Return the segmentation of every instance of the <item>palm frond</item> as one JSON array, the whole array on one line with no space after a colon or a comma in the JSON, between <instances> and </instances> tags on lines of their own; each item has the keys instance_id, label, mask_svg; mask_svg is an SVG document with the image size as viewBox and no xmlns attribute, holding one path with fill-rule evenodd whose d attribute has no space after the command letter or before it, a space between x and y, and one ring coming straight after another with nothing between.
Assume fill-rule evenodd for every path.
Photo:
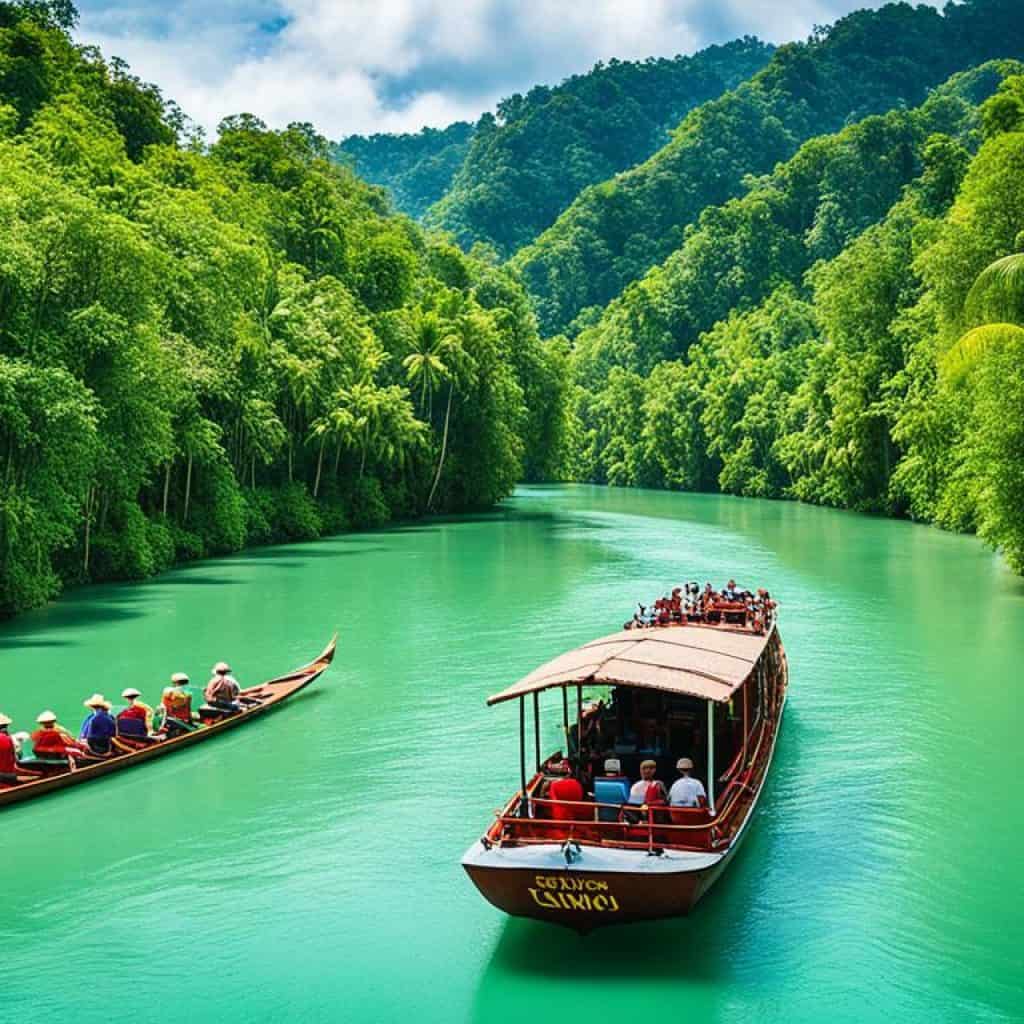
<instances>
[{"instance_id":1,"label":"palm frond","mask_svg":"<svg viewBox=\"0 0 1024 1024\"><path fill-rule=\"evenodd\" d=\"M1024 253L1014 253L993 262L980 273L971 288L965 301L965 312L970 323L977 324L996 321L1024 321Z\"/></svg>"},{"instance_id":2,"label":"palm frond","mask_svg":"<svg viewBox=\"0 0 1024 1024\"><path fill-rule=\"evenodd\" d=\"M951 383L958 383L992 351L1016 343L1024 342L1024 328L1010 323L993 323L974 328L963 335L941 359L939 364L940 374Z\"/></svg>"}]
</instances>

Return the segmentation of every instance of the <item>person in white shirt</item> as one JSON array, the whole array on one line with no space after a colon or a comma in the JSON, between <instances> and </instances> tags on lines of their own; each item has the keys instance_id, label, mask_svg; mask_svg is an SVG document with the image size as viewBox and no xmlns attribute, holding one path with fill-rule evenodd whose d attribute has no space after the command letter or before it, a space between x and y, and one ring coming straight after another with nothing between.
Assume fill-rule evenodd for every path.
<instances>
[{"instance_id":1,"label":"person in white shirt","mask_svg":"<svg viewBox=\"0 0 1024 1024\"><path fill-rule=\"evenodd\" d=\"M655 803L664 801L666 794L664 784L655 778L658 764L653 760L645 760L640 764L641 779L632 785L628 801L630 804L641 805L654 802Z\"/></svg>"},{"instance_id":2,"label":"person in white shirt","mask_svg":"<svg viewBox=\"0 0 1024 1024\"><path fill-rule=\"evenodd\" d=\"M695 807L700 805L700 800L706 800L706 792L702 783L697 779L691 777L690 773L693 769L693 763L687 756L679 759L676 766L682 777L674 782L669 792L669 802L671 806L686 807Z\"/></svg>"}]
</instances>

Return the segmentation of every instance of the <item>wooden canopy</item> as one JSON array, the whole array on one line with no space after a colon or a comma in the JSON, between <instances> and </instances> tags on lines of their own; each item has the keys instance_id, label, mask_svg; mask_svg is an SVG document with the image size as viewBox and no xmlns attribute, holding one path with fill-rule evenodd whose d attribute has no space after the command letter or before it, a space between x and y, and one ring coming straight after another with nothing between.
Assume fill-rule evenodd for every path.
<instances>
[{"instance_id":1,"label":"wooden canopy","mask_svg":"<svg viewBox=\"0 0 1024 1024\"><path fill-rule=\"evenodd\" d=\"M744 630L719 626L687 625L623 631L595 640L551 660L505 690L488 698L489 705L547 689L582 684L617 685L652 689L725 703L748 677L766 646L772 631L760 635Z\"/></svg>"}]
</instances>

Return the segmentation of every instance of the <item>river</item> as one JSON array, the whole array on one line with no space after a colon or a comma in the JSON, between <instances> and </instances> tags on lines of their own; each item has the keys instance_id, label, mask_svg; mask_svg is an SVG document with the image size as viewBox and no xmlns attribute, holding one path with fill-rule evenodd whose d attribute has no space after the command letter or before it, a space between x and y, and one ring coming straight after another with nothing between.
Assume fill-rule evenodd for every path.
<instances>
[{"instance_id":1,"label":"river","mask_svg":"<svg viewBox=\"0 0 1024 1024\"><path fill-rule=\"evenodd\" d=\"M719 1022L1006 1021L1024 1019L1024 800L1021 796L1024 585L974 539L914 525L785 503L584 487L523 488L495 513L249 552L176 570L145 584L87 588L0 628L0 706L23 728L46 706L77 727L86 695L137 686L153 701L169 672L182 668L202 683L212 662L226 657L245 685L284 671L314 656L337 627L342 643L333 668L315 687L265 720L211 743L88 786L0 813L0 1012L9 1020L246 1022L679 1021ZM790 699L772 772L751 833L729 871L689 919L606 930L585 936L505 917L482 900L459 868L459 857L518 781L516 707L485 708L484 698L557 652L618 627L634 603L689 577L773 590L791 666ZM546 717L554 748L558 714Z\"/></svg>"}]
</instances>

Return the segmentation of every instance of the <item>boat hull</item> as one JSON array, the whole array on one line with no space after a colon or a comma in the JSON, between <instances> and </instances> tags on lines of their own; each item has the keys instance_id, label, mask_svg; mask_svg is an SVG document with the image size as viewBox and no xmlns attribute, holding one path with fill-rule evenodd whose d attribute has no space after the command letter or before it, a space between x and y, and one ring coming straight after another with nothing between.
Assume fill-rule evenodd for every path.
<instances>
[{"instance_id":1,"label":"boat hull","mask_svg":"<svg viewBox=\"0 0 1024 1024\"><path fill-rule=\"evenodd\" d=\"M563 845L547 844L526 848L487 848L478 841L465 855L462 865L483 896L495 906L509 914L561 925L583 933L605 926L686 915L717 880L736 849L735 844L723 853L692 853L666 850L660 854L588 847L570 848L571 863L567 863Z\"/></svg>"},{"instance_id":2,"label":"boat hull","mask_svg":"<svg viewBox=\"0 0 1024 1024\"><path fill-rule=\"evenodd\" d=\"M240 713L225 718L216 724L163 741L133 752L111 757L105 760L90 762L74 771L65 771L7 788L0 788L0 809L18 803L37 798L68 787L81 784L203 742L211 737L234 729L270 711L317 680L332 662L336 647L335 638L317 659L303 667L285 675L242 691L243 696L259 699L259 703L251 705Z\"/></svg>"}]
</instances>

